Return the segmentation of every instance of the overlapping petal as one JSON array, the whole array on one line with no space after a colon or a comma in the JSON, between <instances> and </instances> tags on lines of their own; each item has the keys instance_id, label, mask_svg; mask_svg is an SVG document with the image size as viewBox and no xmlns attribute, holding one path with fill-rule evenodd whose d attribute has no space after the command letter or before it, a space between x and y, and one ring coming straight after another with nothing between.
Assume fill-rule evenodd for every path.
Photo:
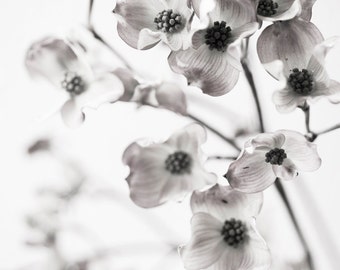
<instances>
[{"instance_id":1,"label":"overlapping petal","mask_svg":"<svg viewBox=\"0 0 340 270\"><path fill-rule=\"evenodd\" d=\"M299 106L303 106L306 101L308 97L301 95L300 95L293 91L290 87L283 88L285 89L275 91L273 94L273 98L272 98L277 110L282 113L287 113L291 112L297 108Z\"/></svg>"},{"instance_id":2,"label":"overlapping petal","mask_svg":"<svg viewBox=\"0 0 340 270\"><path fill-rule=\"evenodd\" d=\"M191 207L193 213L203 212L208 213L223 222L231 217L238 219L246 219L257 216L261 210L263 201L263 197L262 193L247 194L239 192L235 190L228 186L222 186L217 184L212 187L206 191L201 192L195 191L192 195L190 203Z\"/></svg>"},{"instance_id":3,"label":"overlapping petal","mask_svg":"<svg viewBox=\"0 0 340 270\"><path fill-rule=\"evenodd\" d=\"M159 106L166 108L170 110L184 115L187 111L187 104L186 97L182 89L176 84L168 82L163 82L156 90L156 98L159 104Z\"/></svg>"},{"instance_id":4,"label":"overlapping petal","mask_svg":"<svg viewBox=\"0 0 340 270\"><path fill-rule=\"evenodd\" d=\"M302 8L301 9L301 14L298 16L302 19L308 21L310 21L312 16L312 8L316 0L300 0Z\"/></svg>"},{"instance_id":5,"label":"overlapping petal","mask_svg":"<svg viewBox=\"0 0 340 270\"><path fill-rule=\"evenodd\" d=\"M284 73L287 78L291 70L298 67L299 69L306 68L315 46L324 40L323 39L322 35L316 26L312 23L297 19L287 21L276 22L272 25L267 27L261 34L258 40L257 47L258 54L261 62L264 64L270 63L276 60L281 60L284 65ZM266 70L271 74L271 70ZM265 66L266 68L270 68L270 66Z\"/></svg>"},{"instance_id":6,"label":"overlapping petal","mask_svg":"<svg viewBox=\"0 0 340 270\"><path fill-rule=\"evenodd\" d=\"M277 3L278 7L275 14L271 16L262 16L258 14L258 16L261 20L272 21L284 21L292 19L301 13L301 7L300 0L276 0L275 3ZM257 0L257 4L256 6L257 8L260 1L258 0Z\"/></svg>"}]
</instances>

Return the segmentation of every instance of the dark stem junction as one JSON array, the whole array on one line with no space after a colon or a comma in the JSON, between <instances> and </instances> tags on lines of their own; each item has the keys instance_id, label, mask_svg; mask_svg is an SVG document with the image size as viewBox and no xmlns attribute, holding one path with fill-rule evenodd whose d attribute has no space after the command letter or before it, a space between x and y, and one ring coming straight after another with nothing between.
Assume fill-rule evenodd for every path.
<instances>
[{"instance_id":1,"label":"dark stem junction","mask_svg":"<svg viewBox=\"0 0 340 270\"><path fill-rule=\"evenodd\" d=\"M161 13L160 11L156 17L155 16L154 22L156 25L157 30L160 30L166 33L172 33L180 31L183 27L184 25L182 16L178 13L176 13L171 9L167 10L163 10Z\"/></svg>"},{"instance_id":2,"label":"dark stem junction","mask_svg":"<svg viewBox=\"0 0 340 270\"><path fill-rule=\"evenodd\" d=\"M243 244L247 237L247 230L246 226L242 221L232 218L230 219L225 221L221 233L223 236L224 240L228 245L233 247L236 248Z\"/></svg>"},{"instance_id":3,"label":"dark stem junction","mask_svg":"<svg viewBox=\"0 0 340 270\"><path fill-rule=\"evenodd\" d=\"M205 36L205 44L207 44L208 45L210 50L212 50L217 49L215 50L220 51L224 52L228 46L229 44L229 39L231 36L231 28L227 25L225 21L215 21L213 26L207 29Z\"/></svg>"},{"instance_id":4,"label":"dark stem junction","mask_svg":"<svg viewBox=\"0 0 340 270\"><path fill-rule=\"evenodd\" d=\"M192 159L188 153L182 151L178 151L169 155L167 158L165 162L166 170L167 170L172 174L179 175L189 173L191 172Z\"/></svg>"},{"instance_id":5,"label":"dark stem junction","mask_svg":"<svg viewBox=\"0 0 340 270\"><path fill-rule=\"evenodd\" d=\"M279 7L278 3L275 2L271 0L261 0L258 5L257 10L257 14L261 16L268 17L275 15L277 12L278 7Z\"/></svg>"}]
</instances>

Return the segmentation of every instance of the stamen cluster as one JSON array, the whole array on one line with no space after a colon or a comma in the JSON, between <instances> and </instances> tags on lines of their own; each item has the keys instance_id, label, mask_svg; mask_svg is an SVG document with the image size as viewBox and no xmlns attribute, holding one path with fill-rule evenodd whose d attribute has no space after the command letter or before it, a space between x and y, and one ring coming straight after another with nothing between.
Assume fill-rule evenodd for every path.
<instances>
[{"instance_id":1,"label":"stamen cluster","mask_svg":"<svg viewBox=\"0 0 340 270\"><path fill-rule=\"evenodd\" d=\"M156 24L157 30L161 30L166 33L173 33L182 29L183 28L182 17L179 13L176 13L171 9L167 10L165 10L159 13L158 14L154 20L155 24Z\"/></svg>"},{"instance_id":2,"label":"stamen cluster","mask_svg":"<svg viewBox=\"0 0 340 270\"><path fill-rule=\"evenodd\" d=\"M230 38L231 34L231 27L227 26L225 21L220 21L222 22L215 21L213 26L207 29L207 31L205 37L205 42L209 47L210 51L211 50L217 49L215 50L220 51L224 52L226 49L229 43L228 39Z\"/></svg>"},{"instance_id":3,"label":"stamen cluster","mask_svg":"<svg viewBox=\"0 0 340 270\"><path fill-rule=\"evenodd\" d=\"M168 156L165 162L166 168L170 173L175 174L181 174L190 173L192 160L189 154L186 153L182 151L178 151Z\"/></svg>"},{"instance_id":4,"label":"stamen cluster","mask_svg":"<svg viewBox=\"0 0 340 270\"><path fill-rule=\"evenodd\" d=\"M303 95L307 95L311 93L313 91L314 87L314 82L312 74L307 70L305 69L300 70L296 68L294 68L288 79L289 84L296 93Z\"/></svg>"},{"instance_id":5,"label":"stamen cluster","mask_svg":"<svg viewBox=\"0 0 340 270\"><path fill-rule=\"evenodd\" d=\"M278 3L277 3L272 0L261 0L258 5L257 10L257 14L262 16L269 17L275 15L277 12L278 7L279 7Z\"/></svg>"},{"instance_id":6,"label":"stamen cluster","mask_svg":"<svg viewBox=\"0 0 340 270\"><path fill-rule=\"evenodd\" d=\"M287 154L286 154L284 149L277 148L273 148L275 149L272 149L268 152L265 155L265 161L273 165L282 165L283 161L287 158Z\"/></svg>"},{"instance_id":7,"label":"stamen cluster","mask_svg":"<svg viewBox=\"0 0 340 270\"><path fill-rule=\"evenodd\" d=\"M65 74L63 82L62 80L61 86L68 92L72 94L76 94L77 95L82 93L85 89L85 84L81 77L75 73L68 72L66 73Z\"/></svg>"},{"instance_id":8,"label":"stamen cluster","mask_svg":"<svg viewBox=\"0 0 340 270\"><path fill-rule=\"evenodd\" d=\"M224 237L225 242L230 246L236 248L241 244L243 243L247 235L246 228L245 224L241 221L233 218L232 219L226 220L222 229L221 233Z\"/></svg>"}]
</instances>

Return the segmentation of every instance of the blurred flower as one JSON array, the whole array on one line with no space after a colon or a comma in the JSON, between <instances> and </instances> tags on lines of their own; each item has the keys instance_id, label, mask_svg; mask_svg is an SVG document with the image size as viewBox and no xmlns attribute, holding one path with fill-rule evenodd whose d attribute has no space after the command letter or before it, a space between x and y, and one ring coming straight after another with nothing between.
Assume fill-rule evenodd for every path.
<instances>
[{"instance_id":1,"label":"blurred flower","mask_svg":"<svg viewBox=\"0 0 340 270\"><path fill-rule=\"evenodd\" d=\"M176 0L166 0L162 1L156 0L119 0L113 12L117 16L118 20L117 28L119 36L130 46L137 49L150 49L161 41L165 42L169 46L171 50L178 50L187 48L189 45L188 39L190 28L192 13L184 1Z\"/></svg>"},{"instance_id":2,"label":"blurred flower","mask_svg":"<svg viewBox=\"0 0 340 270\"><path fill-rule=\"evenodd\" d=\"M116 101L123 93L123 86L120 80L112 73L94 74L84 59L80 52L75 50L67 41L59 38L49 37L34 43L29 49L27 53L25 62L29 72L33 75L37 75L45 77L56 86L65 90L68 94L69 98L61 108L61 114L64 121L67 125L72 127L77 126L85 120L84 108L88 107L96 109L103 103Z\"/></svg>"},{"instance_id":3,"label":"blurred flower","mask_svg":"<svg viewBox=\"0 0 340 270\"><path fill-rule=\"evenodd\" d=\"M301 11L301 7L300 0L256 0L256 5L257 15L259 19L269 21L283 21L291 19L298 15Z\"/></svg>"},{"instance_id":4,"label":"blurred flower","mask_svg":"<svg viewBox=\"0 0 340 270\"><path fill-rule=\"evenodd\" d=\"M278 21L266 28L259 37L257 44L257 49L260 61L265 65L265 68L269 73L273 73L272 66L266 65L276 60L280 60L283 62L285 69L292 70L301 65L306 66L315 46L324 40L322 35L317 27L310 22L305 21L295 17L294 19L286 21Z\"/></svg>"},{"instance_id":5,"label":"blurred flower","mask_svg":"<svg viewBox=\"0 0 340 270\"><path fill-rule=\"evenodd\" d=\"M255 12L254 3L248 1L241 1L229 0L227 1L216 1L216 5L212 11L208 13L208 21L203 29L196 31L193 35L192 39L193 47L183 51L172 52L169 56L168 61L170 66L174 72L182 74L188 79L188 83L194 86L201 88L204 93L214 96L220 96L230 91L237 82L241 68L240 59L239 44L242 39L251 35L258 29L258 24L255 20Z\"/></svg>"},{"instance_id":6,"label":"blurred flower","mask_svg":"<svg viewBox=\"0 0 340 270\"><path fill-rule=\"evenodd\" d=\"M243 194L228 187L224 187L217 184L205 192L194 192L191 199L191 206L194 214L191 221L192 233L192 237L189 243L185 246L180 248L180 254L186 269L195 270L203 269L216 270L234 270L241 269L245 270L260 269L269 269L271 260L269 251L265 242L258 233L255 226L255 218L259 213L261 209L263 200L262 193L254 194Z\"/></svg>"},{"instance_id":7,"label":"blurred flower","mask_svg":"<svg viewBox=\"0 0 340 270\"><path fill-rule=\"evenodd\" d=\"M294 131L280 130L274 133L263 133L245 143L245 148L236 161L232 162L227 172L226 177L231 186L235 189L242 192L250 193L262 191L274 183L277 178L288 180L294 179L298 175L298 171L304 171L309 172L317 170L321 164L321 160L317 152L316 145L307 141L303 135Z\"/></svg>"},{"instance_id":8,"label":"blurred flower","mask_svg":"<svg viewBox=\"0 0 340 270\"><path fill-rule=\"evenodd\" d=\"M337 39L335 38L331 38L316 46L309 60L308 64L304 66L305 62L300 65L295 67L291 70L287 70L280 61L273 62L271 65L276 65L278 71L276 74L272 73L273 76L285 84L285 88L274 93L273 100L278 111L283 112L289 112L293 110L297 107L305 107L309 101L319 98L326 95L332 103L340 103L340 83L330 79L324 67L325 57L330 49L333 47ZM274 70L276 68L271 66L270 70Z\"/></svg>"},{"instance_id":9,"label":"blurred flower","mask_svg":"<svg viewBox=\"0 0 340 270\"><path fill-rule=\"evenodd\" d=\"M135 142L130 145L125 151L123 155L123 162L130 167L130 173L126 180L129 185L131 199L138 205L145 208L154 207L162 204L171 199L182 199L185 194L192 191L203 187L208 184L212 184L216 182L216 175L206 172L202 164L202 155L200 147L206 140L206 132L203 127L197 124L192 124L188 126L172 135L168 140L163 143L154 144L144 147Z\"/></svg>"}]
</instances>

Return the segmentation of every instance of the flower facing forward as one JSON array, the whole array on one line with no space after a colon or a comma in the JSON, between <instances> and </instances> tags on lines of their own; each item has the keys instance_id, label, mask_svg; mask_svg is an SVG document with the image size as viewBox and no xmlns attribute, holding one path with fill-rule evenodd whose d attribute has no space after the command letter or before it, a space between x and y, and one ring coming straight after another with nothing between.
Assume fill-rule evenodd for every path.
<instances>
[{"instance_id":1,"label":"flower facing forward","mask_svg":"<svg viewBox=\"0 0 340 270\"><path fill-rule=\"evenodd\" d=\"M192 12L184 1L176 0L119 0L113 12L117 16L118 20L117 28L119 36L130 46L137 49L148 49L154 46L161 41L165 42L169 46L171 50L180 50L189 46L189 42L188 38L192 16Z\"/></svg>"},{"instance_id":2,"label":"flower facing forward","mask_svg":"<svg viewBox=\"0 0 340 270\"><path fill-rule=\"evenodd\" d=\"M173 52L169 55L168 60L170 66L174 72L182 74L187 78L189 84L201 88L204 93L214 96L219 96L228 92L234 87L238 80L239 74L242 68L240 62L239 44L242 39L251 35L258 29L258 23L256 22L254 3L248 0L242 1L228 0L226 1L216 1L215 7L208 14L208 20L204 28L195 32L192 38L192 48L182 51Z\"/></svg>"},{"instance_id":3,"label":"flower facing forward","mask_svg":"<svg viewBox=\"0 0 340 270\"><path fill-rule=\"evenodd\" d=\"M130 190L130 198L138 205L146 208L158 206L170 199L182 199L185 194L194 190L216 182L216 176L205 171L202 164L202 155L200 147L206 140L206 132L204 128L197 124L192 124L172 135L168 140L163 143L153 144L149 146L143 147L136 143L132 143L125 151L123 155L123 162L130 167L130 173L126 180L127 180Z\"/></svg>"},{"instance_id":4,"label":"flower facing forward","mask_svg":"<svg viewBox=\"0 0 340 270\"><path fill-rule=\"evenodd\" d=\"M62 120L69 126L73 127L82 123L85 119L85 115L83 109L87 107L96 109L100 104L117 101L124 92L124 88L122 83L113 73L95 74L88 65L80 51L72 47L66 40L58 38L46 38L33 44L29 49L27 53L25 62L29 72L33 75L38 75L46 78L57 87L64 90L64 92L68 97L61 109Z\"/></svg>"},{"instance_id":5,"label":"flower facing forward","mask_svg":"<svg viewBox=\"0 0 340 270\"><path fill-rule=\"evenodd\" d=\"M321 160L317 152L315 144L308 142L304 136L297 132L285 130L280 130L274 133L266 133L260 134L256 137L250 140L245 144L245 148L236 161L231 164L226 175L225 175L230 185L235 189L242 192L250 193L262 191L274 183L277 178L287 180L291 180L297 176L299 171L309 172L317 170L321 164Z\"/></svg>"},{"instance_id":6,"label":"flower facing forward","mask_svg":"<svg viewBox=\"0 0 340 270\"><path fill-rule=\"evenodd\" d=\"M217 184L205 192L194 192L191 199L191 207L193 212L193 216L191 221L192 235L190 242L186 245L180 248L180 252L185 268L189 270L198 270L202 269L217 270L236 270L269 269L271 260L269 251L265 242L258 233L255 226L255 218L259 213L261 209L263 200L262 193L252 194L246 194L236 191L229 187L224 187Z\"/></svg>"},{"instance_id":7,"label":"flower facing forward","mask_svg":"<svg viewBox=\"0 0 340 270\"><path fill-rule=\"evenodd\" d=\"M256 0L256 9L258 18L262 20L271 21L279 21L288 20L293 18L298 15L301 11L301 7L300 0Z\"/></svg>"},{"instance_id":8,"label":"flower facing forward","mask_svg":"<svg viewBox=\"0 0 340 270\"><path fill-rule=\"evenodd\" d=\"M333 103L340 103L340 83L330 79L324 67L325 57L330 48L334 45L336 39L332 38L316 46L307 64L302 61L300 65L289 70L289 67L285 68L280 62L273 63L273 65L278 65L279 74L274 75L285 84L285 87L281 90L275 92L273 96L273 100L278 111L283 112L289 112L298 107L304 108L309 102L317 99L325 95Z\"/></svg>"}]
</instances>

